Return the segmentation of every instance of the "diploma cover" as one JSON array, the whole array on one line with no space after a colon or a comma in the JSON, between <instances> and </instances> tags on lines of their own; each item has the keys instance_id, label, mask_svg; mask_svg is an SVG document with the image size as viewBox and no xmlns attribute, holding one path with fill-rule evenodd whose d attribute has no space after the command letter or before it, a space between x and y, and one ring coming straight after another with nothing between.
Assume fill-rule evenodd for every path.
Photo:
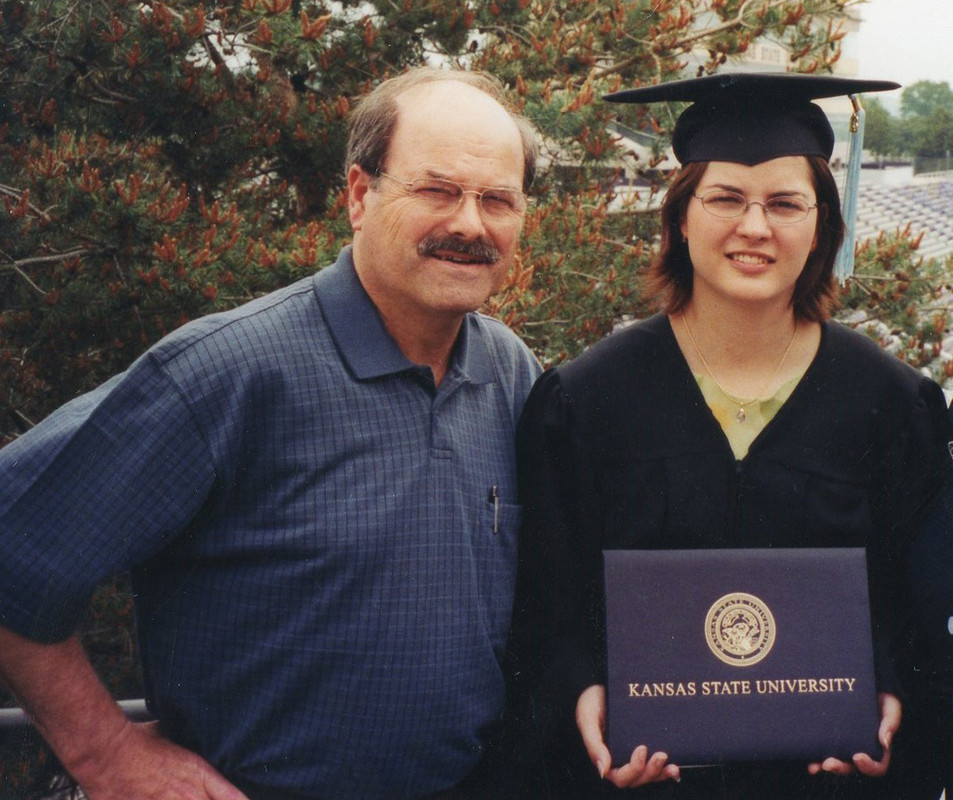
<instances>
[{"instance_id":1,"label":"diploma cover","mask_svg":"<svg viewBox=\"0 0 953 800\"><path fill-rule=\"evenodd\" d=\"M816 761L832 756L849 761L854 753L864 752L879 760L883 752L876 738L880 720L875 688L865 552L859 548L647 551L604 551L608 672L607 691L607 742L615 765L628 762L634 748L643 743L651 752L666 751L670 762L683 766L743 761L780 760Z\"/></svg>"}]
</instances>

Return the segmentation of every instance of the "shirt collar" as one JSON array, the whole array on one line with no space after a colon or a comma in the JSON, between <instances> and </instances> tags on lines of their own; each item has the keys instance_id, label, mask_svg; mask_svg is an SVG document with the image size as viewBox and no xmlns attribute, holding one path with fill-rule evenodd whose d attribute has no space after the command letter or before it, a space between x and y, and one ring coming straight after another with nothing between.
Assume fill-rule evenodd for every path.
<instances>
[{"instance_id":1,"label":"shirt collar","mask_svg":"<svg viewBox=\"0 0 953 800\"><path fill-rule=\"evenodd\" d=\"M351 247L346 247L341 252L336 262L314 275L314 290L320 307L339 352L353 374L359 379L368 379L411 370L416 367L400 350L386 329L376 308L360 282L354 266ZM484 329L485 322L475 313L469 313L465 317L454 348L450 370L473 383L491 383L495 377Z\"/></svg>"}]
</instances>

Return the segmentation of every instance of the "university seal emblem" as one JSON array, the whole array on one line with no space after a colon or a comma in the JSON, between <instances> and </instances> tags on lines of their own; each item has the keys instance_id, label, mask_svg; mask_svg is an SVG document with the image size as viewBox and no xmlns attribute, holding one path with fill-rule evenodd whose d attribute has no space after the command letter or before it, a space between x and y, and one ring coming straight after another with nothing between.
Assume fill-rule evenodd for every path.
<instances>
[{"instance_id":1,"label":"university seal emblem","mask_svg":"<svg viewBox=\"0 0 953 800\"><path fill-rule=\"evenodd\" d=\"M731 593L720 598L710 607L705 622L705 634L708 645L717 658L727 664L739 667L749 666L758 663L766 657L775 643L776 627L772 613L765 603L755 596L744 593Z\"/></svg>"}]
</instances>

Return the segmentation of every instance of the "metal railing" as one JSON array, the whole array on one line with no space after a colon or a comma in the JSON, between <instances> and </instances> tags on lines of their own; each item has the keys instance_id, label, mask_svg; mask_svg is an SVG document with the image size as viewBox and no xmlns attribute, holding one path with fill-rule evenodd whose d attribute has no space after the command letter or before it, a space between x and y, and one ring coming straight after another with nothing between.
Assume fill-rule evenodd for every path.
<instances>
[{"instance_id":1,"label":"metal railing","mask_svg":"<svg viewBox=\"0 0 953 800\"><path fill-rule=\"evenodd\" d=\"M32 722L28 714L20 708L11 708L9 709L0 709L0 736L5 730L16 729L31 726ZM140 722L149 721L153 719L146 706L145 700L140 699L118 701L118 704L127 718L133 721Z\"/></svg>"}]
</instances>

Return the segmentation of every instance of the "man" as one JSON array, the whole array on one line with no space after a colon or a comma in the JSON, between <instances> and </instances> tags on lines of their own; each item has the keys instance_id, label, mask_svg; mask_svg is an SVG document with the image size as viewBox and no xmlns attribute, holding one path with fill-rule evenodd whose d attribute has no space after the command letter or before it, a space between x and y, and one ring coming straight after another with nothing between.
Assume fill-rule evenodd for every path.
<instances>
[{"instance_id":1,"label":"man","mask_svg":"<svg viewBox=\"0 0 953 800\"><path fill-rule=\"evenodd\" d=\"M480 758L487 729L502 710L501 662L510 616L517 524L513 436L522 403L540 369L529 351L501 324L471 312L499 287L514 258L537 148L528 124L505 107L497 83L482 76L424 69L384 83L359 106L352 121L347 176L354 244L317 275L228 313L207 317L177 331L100 389L65 406L0 454L0 674L91 800L289 798L401 798L460 795ZM103 576L132 568L147 700L157 725L128 723L95 677L73 632L81 601Z\"/></svg>"}]
</instances>

